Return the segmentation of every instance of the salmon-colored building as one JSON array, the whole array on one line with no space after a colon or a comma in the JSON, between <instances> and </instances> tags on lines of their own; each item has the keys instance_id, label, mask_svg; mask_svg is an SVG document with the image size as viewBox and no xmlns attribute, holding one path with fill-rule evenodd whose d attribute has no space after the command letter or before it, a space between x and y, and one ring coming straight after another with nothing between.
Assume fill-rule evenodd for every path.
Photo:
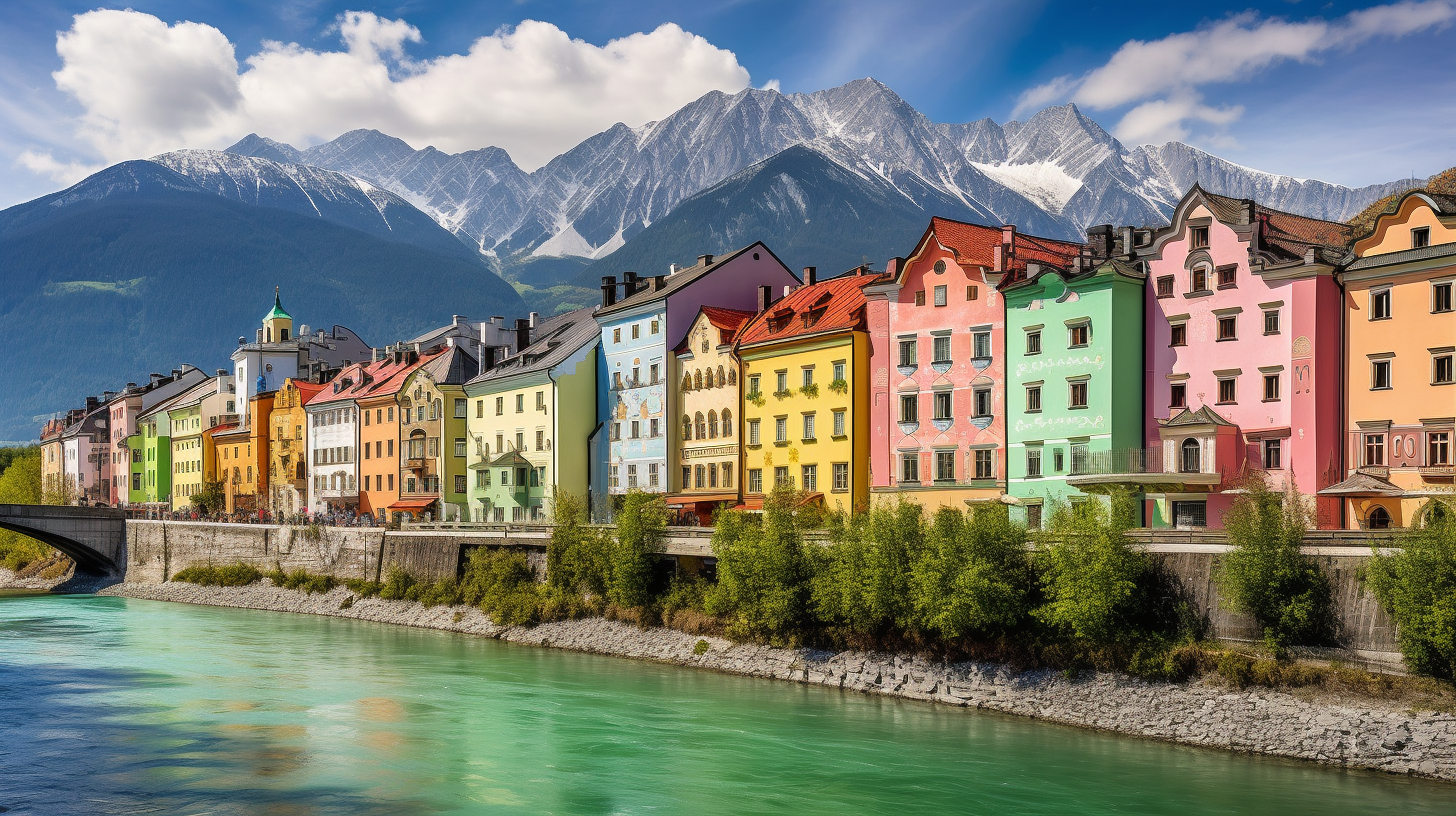
<instances>
[{"instance_id":1,"label":"salmon-colored building","mask_svg":"<svg viewBox=\"0 0 1456 816\"><path fill-rule=\"evenodd\" d=\"M866 320L872 347L870 411L871 491L876 500L904 495L933 511L941 506L964 510L968 502L999 499L1006 488L1005 309L998 287L1004 279L1024 277L1028 261L1066 267L1081 251L1082 245L1021 234L1012 226L994 228L934 217L908 259L891 259L885 282L865 288Z\"/></svg>"},{"instance_id":2,"label":"salmon-colored building","mask_svg":"<svg viewBox=\"0 0 1456 816\"><path fill-rule=\"evenodd\" d=\"M1453 437L1456 433L1456 380L1453 376L1453 357L1456 353L1456 313L1453 309L1453 290L1456 286L1456 197L1414 190L1401 198L1393 209L1377 218L1371 231L1353 242L1354 259L1341 272L1345 290L1346 461L1349 477L1321 493L1344 502L1348 529L1378 529L1419 524L1430 512L1439 512L1440 497L1452 498Z\"/></svg>"}]
</instances>

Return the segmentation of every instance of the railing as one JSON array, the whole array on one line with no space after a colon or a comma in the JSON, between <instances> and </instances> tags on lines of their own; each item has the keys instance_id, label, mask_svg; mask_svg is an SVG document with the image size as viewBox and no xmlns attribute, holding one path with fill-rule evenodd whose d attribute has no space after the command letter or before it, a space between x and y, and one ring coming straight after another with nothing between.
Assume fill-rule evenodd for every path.
<instances>
[{"instance_id":1,"label":"railing","mask_svg":"<svg viewBox=\"0 0 1456 816\"><path fill-rule=\"evenodd\" d=\"M1168 472L1164 465L1164 453L1162 448L1137 448L1131 449L1086 452L1085 457L1071 456L1069 473L1073 475L1132 474L1160 474Z\"/></svg>"}]
</instances>

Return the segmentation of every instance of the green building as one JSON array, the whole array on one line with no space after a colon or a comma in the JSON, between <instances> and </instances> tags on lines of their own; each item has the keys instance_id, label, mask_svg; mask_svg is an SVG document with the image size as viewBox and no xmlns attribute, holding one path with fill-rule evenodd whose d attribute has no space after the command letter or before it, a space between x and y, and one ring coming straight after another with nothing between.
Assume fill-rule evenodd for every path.
<instances>
[{"instance_id":1,"label":"green building","mask_svg":"<svg viewBox=\"0 0 1456 816\"><path fill-rule=\"evenodd\" d=\"M141 416L138 421L137 447L142 451L140 491L133 491L132 500L133 505L151 505L163 509L170 509L172 464L171 457L170 422L166 409L168 402L164 402ZM135 443L128 439L129 447Z\"/></svg>"},{"instance_id":2,"label":"green building","mask_svg":"<svg viewBox=\"0 0 1456 816\"><path fill-rule=\"evenodd\" d=\"M1144 273L1123 261L1107 260L1086 271L1066 271L1030 264L1026 278L1003 285L1006 312L1008 493L1018 501L1013 514L1032 527L1040 527L1045 513L1054 503L1083 501L1088 495L1068 481L1099 472L1108 472L1118 457L1137 457L1143 445Z\"/></svg>"}]
</instances>

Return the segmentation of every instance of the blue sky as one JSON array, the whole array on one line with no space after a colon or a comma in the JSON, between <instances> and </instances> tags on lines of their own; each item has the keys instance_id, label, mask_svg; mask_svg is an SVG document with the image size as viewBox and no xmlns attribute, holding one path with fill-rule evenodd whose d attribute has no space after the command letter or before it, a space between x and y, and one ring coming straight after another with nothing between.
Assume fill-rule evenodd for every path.
<instances>
[{"instance_id":1,"label":"blue sky","mask_svg":"<svg viewBox=\"0 0 1456 816\"><path fill-rule=\"evenodd\" d=\"M1456 166L1456 0L1407 0L1401 3L1145 4L906 0L895 2L477 2L133 2L115 5L22 0L10 3L0 38L0 207L50 192L108 163L180 147L221 147L253 130L303 146L354 127L379 127L421 147L430 142L451 151L499 143L528 168L617 120L638 126L709 90L772 86L787 92L819 90L868 75L880 79L934 121L1007 120L1047 105L1075 100L1083 111L1130 144L1178 138L1246 166L1355 186Z\"/></svg>"}]
</instances>

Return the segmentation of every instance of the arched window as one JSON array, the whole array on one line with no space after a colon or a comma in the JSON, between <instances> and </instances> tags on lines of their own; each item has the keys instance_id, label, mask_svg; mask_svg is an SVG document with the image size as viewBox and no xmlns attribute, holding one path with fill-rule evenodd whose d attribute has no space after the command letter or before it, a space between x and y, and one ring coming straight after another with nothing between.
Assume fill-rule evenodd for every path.
<instances>
[{"instance_id":1,"label":"arched window","mask_svg":"<svg viewBox=\"0 0 1456 816\"><path fill-rule=\"evenodd\" d=\"M1390 529L1391 524L1391 518L1389 513L1383 506L1377 506L1367 514L1367 529L1378 530Z\"/></svg>"},{"instance_id":2,"label":"arched window","mask_svg":"<svg viewBox=\"0 0 1456 816\"><path fill-rule=\"evenodd\" d=\"M681 389L685 392L692 390L692 378L690 374L684 373Z\"/></svg>"},{"instance_id":3,"label":"arched window","mask_svg":"<svg viewBox=\"0 0 1456 816\"><path fill-rule=\"evenodd\" d=\"M721 416L722 430L722 436L725 438L733 438L733 428L731 412L729 409L724 409Z\"/></svg>"},{"instance_id":4,"label":"arched window","mask_svg":"<svg viewBox=\"0 0 1456 816\"><path fill-rule=\"evenodd\" d=\"M729 385L735 385L737 381L736 378L736 369L731 369L731 367L728 371L728 379L727 381Z\"/></svg>"},{"instance_id":5,"label":"arched window","mask_svg":"<svg viewBox=\"0 0 1456 816\"><path fill-rule=\"evenodd\" d=\"M707 424L708 436L710 439L717 438L718 434L717 417L716 411L710 410L707 416Z\"/></svg>"},{"instance_id":6,"label":"arched window","mask_svg":"<svg viewBox=\"0 0 1456 816\"><path fill-rule=\"evenodd\" d=\"M695 438L700 440L706 438L706 425L704 416L702 412L697 412L694 417L695 423Z\"/></svg>"},{"instance_id":7,"label":"arched window","mask_svg":"<svg viewBox=\"0 0 1456 816\"><path fill-rule=\"evenodd\" d=\"M710 389L714 387L714 381L712 369L710 368L705 372L704 381L704 387Z\"/></svg>"},{"instance_id":8,"label":"arched window","mask_svg":"<svg viewBox=\"0 0 1456 816\"><path fill-rule=\"evenodd\" d=\"M720 364L717 371L717 381L720 386L726 384L725 373L724 367Z\"/></svg>"},{"instance_id":9,"label":"arched window","mask_svg":"<svg viewBox=\"0 0 1456 816\"><path fill-rule=\"evenodd\" d=\"M701 370L696 370L694 374L694 389L700 389L703 387L703 379Z\"/></svg>"},{"instance_id":10,"label":"arched window","mask_svg":"<svg viewBox=\"0 0 1456 816\"><path fill-rule=\"evenodd\" d=\"M1181 443L1179 469L1182 473L1197 473L1201 471L1201 451L1199 443L1196 439L1188 438Z\"/></svg>"},{"instance_id":11,"label":"arched window","mask_svg":"<svg viewBox=\"0 0 1456 816\"><path fill-rule=\"evenodd\" d=\"M683 439L687 441L692 439L692 422L690 416L684 415L682 419L682 425Z\"/></svg>"}]
</instances>

